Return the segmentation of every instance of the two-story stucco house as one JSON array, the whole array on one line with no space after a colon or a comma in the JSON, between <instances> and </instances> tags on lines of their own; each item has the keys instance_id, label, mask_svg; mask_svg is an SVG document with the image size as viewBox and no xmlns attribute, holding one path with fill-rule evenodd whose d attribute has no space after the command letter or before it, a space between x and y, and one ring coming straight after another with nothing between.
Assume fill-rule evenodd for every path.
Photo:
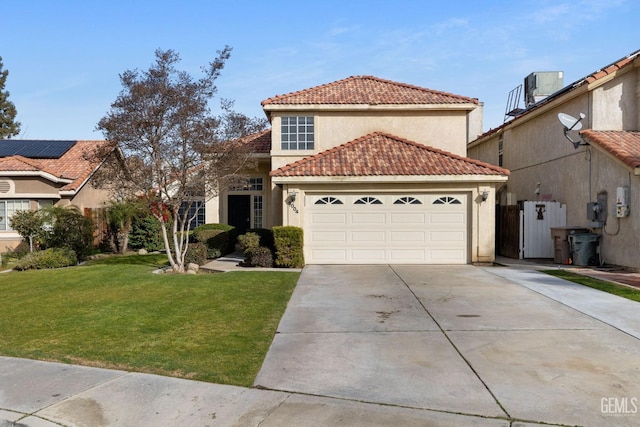
<instances>
[{"instance_id":1,"label":"two-story stucco house","mask_svg":"<svg viewBox=\"0 0 640 427\"><path fill-rule=\"evenodd\" d=\"M106 191L94 188L91 184L91 178L100 165L100 160L91 158L94 150L105 145L107 141L53 141L13 140L0 140L0 253L16 247L22 239L11 227L10 219L16 211L42 208L48 206L64 206L75 205L87 214L92 209L103 207L108 195Z\"/></svg>"},{"instance_id":2,"label":"two-story stucco house","mask_svg":"<svg viewBox=\"0 0 640 427\"><path fill-rule=\"evenodd\" d=\"M599 235L599 261L639 269L640 265L639 247L640 227L640 51L637 51L571 84L561 87L558 91L518 112L512 120L472 141L468 147L468 156L507 168L511 171L508 184L500 189L497 199L501 206L514 205L519 201L554 200L566 205L566 225L585 228ZM585 116L580 122L581 131L567 129L566 137L561 117L565 122L581 118L581 112Z\"/></svg>"},{"instance_id":3,"label":"two-story stucco house","mask_svg":"<svg viewBox=\"0 0 640 427\"><path fill-rule=\"evenodd\" d=\"M245 186L226 191L206 204L206 222L227 222L242 231L251 228L291 225L303 228L306 263L353 264L397 263L461 264L494 261L495 191L507 181L508 170L465 157L467 144L482 132L482 105L475 99L368 76L357 76L267 99L261 104L273 128L247 138L253 144L260 164Z\"/></svg>"}]
</instances>

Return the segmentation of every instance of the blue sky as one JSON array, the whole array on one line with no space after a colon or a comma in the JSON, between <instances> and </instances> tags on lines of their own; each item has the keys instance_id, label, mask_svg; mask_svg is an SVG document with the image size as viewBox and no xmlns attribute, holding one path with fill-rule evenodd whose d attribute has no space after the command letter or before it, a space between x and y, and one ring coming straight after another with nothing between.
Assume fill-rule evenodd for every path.
<instances>
[{"instance_id":1,"label":"blue sky","mask_svg":"<svg viewBox=\"0 0 640 427\"><path fill-rule=\"evenodd\" d=\"M9 76L6 87L18 111L22 139L103 139L94 129L120 91L119 74L128 69L145 70L152 64L156 48L176 50L183 59L178 67L198 77L201 67L216 57L216 51L229 44L234 50L219 80L217 98L235 99L235 109L250 116L264 117L259 102L269 97L357 75L369 75L476 98L484 103L484 130L502 124L509 91L522 83L525 76L534 71L563 71L566 85L640 48L640 2L633 0L432 1L428 0L257 1L133 0L87 1L3 0L2 5L2 32L0 53Z\"/></svg>"}]
</instances>

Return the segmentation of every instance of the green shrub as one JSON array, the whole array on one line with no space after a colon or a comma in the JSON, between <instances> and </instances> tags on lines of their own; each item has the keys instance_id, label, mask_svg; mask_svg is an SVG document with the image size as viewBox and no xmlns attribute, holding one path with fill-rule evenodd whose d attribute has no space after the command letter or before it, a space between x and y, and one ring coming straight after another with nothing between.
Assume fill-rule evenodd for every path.
<instances>
[{"instance_id":1,"label":"green shrub","mask_svg":"<svg viewBox=\"0 0 640 427\"><path fill-rule=\"evenodd\" d=\"M248 229L247 232L257 233L260 237L260 241L259 246L265 247L270 249L271 251L275 250L274 242L273 231L269 229L260 228Z\"/></svg>"},{"instance_id":2,"label":"green shrub","mask_svg":"<svg viewBox=\"0 0 640 427\"><path fill-rule=\"evenodd\" d=\"M45 222L52 225L46 229L45 237L43 235L43 246L46 248L67 248L72 250L76 253L79 260L85 259L93 251L93 244L95 227L91 218L83 216L79 209L74 205L67 207L61 207L53 206L42 210L45 216Z\"/></svg>"},{"instance_id":3,"label":"green shrub","mask_svg":"<svg viewBox=\"0 0 640 427\"><path fill-rule=\"evenodd\" d=\"M246 262L252 266L261 267L273 267L273 257L272 253L270 249L266 247L255 247L246 250L245 254L247 258Z\"/></svg>"},{"instance_id":4,"label":"green shrub","mask_svg":"<svg viewBox=\"0 0 640 427\"><path fill-rule=\"evenodd\" d=\"M149 251L157 251L165 249L161 232L161 226L159 221L149 213L147 213L133 218L129 235L128 247L134 250L145 249Z\"/></svg>"},{"instance_id":5,"label":"green shrub","mask_svg":"<svg viewBox=\"0 0 640 427\"><path fill-rule=\"evenodd\" d=\"M14 269L19 270L37 269L58 268L76 265L78 262L77 254L72 249L66 248L50 248L45 250L33 252L25 256L16 263Z\"/></svg>"},{"instance_id":6,"label":"green shrub","mask_svg":"<svg viewBox=\"0 0 640 427\"><path fill-rule=\"evenodd\" d=\"M260 236L255 233L249 232L243 235L237 237L239 248L246 254L247 251L256 248L260 246Z\"/></svg>"},{"instance_id":7,"label":"green shrub","mask_svg":"<svg viewBox=\"0 0 640 427\"><path fill-rule=\"evenodd\" d=\"M294 268L302 268L304 265L303 240L303 231L301 227L287 226L275 226L273 230L276 252L275 264L277 267Z\"/></svg>"},{"instance_id":8,"label":"green shrub","mask_svg":"<svg viewBox=\"0 0 640 427\"><path fill-rule=\"evenodd\" d=\"M190 243L187 249L185 256L185 268L187 263L194 263L200 265L206 264L207 258L207 247L203 243L198 242L194 243Z\"/></svg>"},{"instance_id":9,"label":"green shrub","mask_svg":"<svg viewBox=\"0 0 640 427\"><path fill-rule=\"evenodd\" d=\"M211 230L212 235L206 240L206 244L208 252L208 258L217 258L228 253L229 253L229 233L225 231L221 230Z\"/></svg>"},{"instance_id":10,"label":"green shrub","mask_svg":"<svg viewBox=\"0 0 640 427\"><path fill-rule=\"evenodd\" d=\"M226 239L226 247L221 247L222 243L218 242L217 240L213 242L211 248L219 248L221 252L221 256L234 251L237 236L237 232L234 227L226 224L214 223L209 224L204 224L194 228L192 232L195 237L200 233L205 230L221 230L226 233L226 237L218 237L221 241ZM198 240L203 243L206 241Z\"/></svg>"}]
</instances>

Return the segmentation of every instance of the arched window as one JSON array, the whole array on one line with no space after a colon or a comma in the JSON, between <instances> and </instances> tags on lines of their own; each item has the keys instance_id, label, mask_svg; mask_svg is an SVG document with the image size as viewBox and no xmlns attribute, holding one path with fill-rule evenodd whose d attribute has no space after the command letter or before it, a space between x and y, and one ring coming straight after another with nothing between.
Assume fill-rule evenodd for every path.
<instances>
[{"instance_id":1,"label":"arched window","mask_svg":"<svg viewBox=\"0 0 640 427\"><path fill-rule=\"evenodd\" d=\"M344 203L339 199L331 196L326 196L328 197L323 197L319 199L314 203L320 205L332 204L339 205Z\"/></svg>"},{"instance_id":2,"label":"arched window","mask_svg":"<svg viewBox=\"0 0 640 427\"><path fill-rule=\"evenodd\" d=\"M366 196L368 197L363 197L355 201L354 204L374 204L378 205L383 203L378 199L374 197L370 197Z\"/></svg>"},{"instance_id":3,"label":"arched window","mask_svg":"<svg viewBox=\"0 0 640 427\"><path fill-rule=\"evenodd\" d=\"M432 203L435 204L441 204L454 205L461 204L460 200L454 197L446 196L444 196L437 199Z\"/></svg>"},{"instance_id":4,"label":"arched window","mask_svg":"<svg viewBox=\"0 0 640 427\"><path fill-rule=\"evenodd\" d=\"M394 201L394 204L398 205L411 204L421 204L423 203L419 200L413 197L409 196L405 197L401 197Z\"/></svg>"}]
</instances>

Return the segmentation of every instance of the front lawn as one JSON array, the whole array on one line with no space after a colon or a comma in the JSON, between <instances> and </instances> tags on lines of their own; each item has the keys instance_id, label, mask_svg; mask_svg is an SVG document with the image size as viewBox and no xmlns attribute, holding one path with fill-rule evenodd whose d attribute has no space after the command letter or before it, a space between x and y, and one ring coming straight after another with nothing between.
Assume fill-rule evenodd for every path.
<instances>
[{"instance_id":1,"label":"front lawn","mask_svg":"<svg viewBox=\"0 0 640 427\"><path fill-rule=\"evenodd\" d=\"M259 272L255 271L192 275L152 274L152 270L165 262L166 258L156 255L139 256L133 255L96 260L79 267L0 274L0 355L56 361L166 375L226 384L250 386L260 368L299 275L291 272Z\"/></svg>"},{"instance_id":2,"label":"front lawn","mask_svg":"<svg viewBox=\"0 0 640 427\"><path fill-rule=\"evenodd\" d=\"M555 270L544 270L543 272L550 275L599 290L635 301L640 301L640 290L629 287L620 285L602 280L583 275L581 275L562 269Z\"/></svg>"}]
</instances>

